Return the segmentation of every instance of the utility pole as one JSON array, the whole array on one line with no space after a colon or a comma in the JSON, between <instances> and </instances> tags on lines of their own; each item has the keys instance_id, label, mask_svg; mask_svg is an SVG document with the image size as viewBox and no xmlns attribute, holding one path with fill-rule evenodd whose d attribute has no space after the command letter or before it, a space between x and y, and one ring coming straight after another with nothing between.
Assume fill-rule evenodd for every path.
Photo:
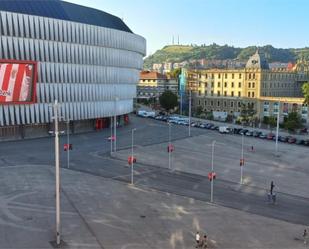
<instances>
[{"instance_id":1,"label":"utility pole","mask_svg":"<svg viewBox=\"0 0 309 249\"><path fill-rule=\"evenodd\" d=\"M191 94L191 89L189 92L189 123L188 127L189 137L191 136L191 103L192 105L191 100L192 102L191 97L192 97Z\"/></svg>"},{"instance_id":2,"label":"utility pole","mask_svg":"<svg viewBox=\"0 0 309 249\"><path fill-rule=\"evenodd\" d=\"M211 186L211 203L213 202L213 198L214 182L213 176L214 174L214 147L216 142L215 139L212 143L212 158L211 171L212 175Z\"/></svg>"},{"instance_id":3,"label":"utility pole","mask_svg":"<svg viewBox=\"0 0 309 249\"><path fill-rule=\"evenodd\" d=\"M132 130L131 145L131 183L133 186L134 182L133 180L134 170L134 131L137 129L135 128L133 129Z\"/></svg>"},{"instance_id":4,"label":"utility pole","mask_svg":"<svg viewBox=\"0 0 309 249\"><path fill-rule=\"evenodd\" d=\"M240 169L241 173L240 171L240 184L243 184L243 175L244 159L244 133L242 133L242 141L241 152Z\"/></svg>"},{"instance_id":5,"label":"utility pole","mask_svg":"<svg viewBox=\"0 0 309 249\"><path fill-rule=\"evenodd\" d=\"M113 118L111 115L110 120L110 133L111 131L110 136L110 153L112 156L113 148Z\"/></svg>"},{"instance_id":6,"label":"utility pole","mask_svg":"<svg viewBox=\"0 0 309 249\"><path fill-rule=\"evenodd\" d=\"M117 105L118 97L115 97L114 106L114 152L116 152L117 137L116 133L117 123Z\"/></svg>"},{"instance_id":7,"label":"utility pole","mask_svg":"<svg viewBox=\"0 0 309 249\"><path fill-rule=\"evenodd\" d=\"M56 186L56 234L56 245L60 245L61 241L60 232L61 234L60 227L61 229L60 204L60 174L59 155L59 139L58 120L58 111L59 105L57 100L55 100L54 107L54 118L55 138L55 166Z\"/></svg>"},{"instance_id":8,"label":"utility pole","mask_svg":"<svg viewBox=\"0 0 309 249\"><path fill-rule=\"evenodd\" d=\"M171 148L171 124L172 123L168 122L169 128L169 137L168 152L168 161L169 169L171 169L171 150L170 152Z\"/></svg>"},{"instance_id":9,"label":"utility pole","mask_svg":"<svg viewBox=\"0 0 309 249\"><path fill-rule=\"evenodd\" d=\"M67 147L68 145L67 152L67 167L69 170L70 166L70 137L69 139L70 135L70 119L68 118L66 123L67 125Z\"/></svg>"},{"instance_id":10,"label":"utility pole","mask_svg":"<svg viewBox=\"0 0 309 249\"><path fill-rule=\"evenodd\" d=\"M278 156L278 141L279 131L279 127L280 111L280 102L279 100L278 106L277 121L276 133L276 137L275 152L276 156Z\"/></svg>"}]
</instances>

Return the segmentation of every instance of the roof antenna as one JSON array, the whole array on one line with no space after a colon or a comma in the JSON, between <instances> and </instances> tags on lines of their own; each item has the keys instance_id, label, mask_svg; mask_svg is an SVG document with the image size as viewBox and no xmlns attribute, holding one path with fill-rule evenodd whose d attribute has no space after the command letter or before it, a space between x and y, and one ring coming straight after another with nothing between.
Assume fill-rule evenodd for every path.
<instances>
[{"instance_id":1,"label":"roof antenna","mask_svg":"<svg viewBox=\"0 0 309 249\"><path fill-rule=\"evenodd\" d=\"M178 46L179 44L179 34L178 36Z\"/></svg>"}]
</instances>

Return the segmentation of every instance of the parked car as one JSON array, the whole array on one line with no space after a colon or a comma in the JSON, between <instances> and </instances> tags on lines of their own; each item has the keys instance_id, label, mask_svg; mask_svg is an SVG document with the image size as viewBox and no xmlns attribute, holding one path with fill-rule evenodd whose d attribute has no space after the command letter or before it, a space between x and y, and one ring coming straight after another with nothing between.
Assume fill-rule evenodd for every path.
<instances>
[{"instance_id":1,"label":"parked car","mask_svg":"<svg viewBox=\"0 0 309 249\"><path fill-rule=\"evenodd\" d=\"M276 136L272 133L268 133L270 134L267 134L267 139L269 140L273 140L273 137Z\"/></svg>"},{"instance_id":2,"label":"parked car","mask_svg":"<svg viewBox=\"0 0 309 249\"><path fill-rule=\"evenodd\" d=\"M295 143L299 145L304 145L305 140L301 139L297 139Z\"/></svg>"},{"instance_id":3,"label":"parked car","mask_svg":"<svg viewBox=\"0 0 309 249\"><path fill-rule=\"evenodd\" d=\"M262 135L262 132L258 131L253 131L253 135L251 136L255 137L259 137L261 133Z\"/></svg>"},{"instance_id":4,"label":"parked car","mask_svg":"<svg viewBox=\"0 0 309 249\"><path fill-rule=\"evenodd\" d=\"M230 128L226 126L220 126L219 128L219 132L222 134L229 134L230 132Z\"/></svg>"},{"instance_id":5,"label":"parked car","mask_svg":"<svg viewBox=\"0 0 309 249\"><path fill-rule=\"evenodd\" d=\"M300 133L306 133L304 134L308 133L308 129L306 128L304 128L300 130Z\"/></svg>"},{"instance_id":6,"label":"parked car","mask_svg":"<svg viewBox=\"0 0 309 249\"><path fill-rule=\"evenodd\" d=\"M264 133L261 133L259 136L259 138L264 139L268 138L266 137L268 136Z\"/></svg>"},{"instance_id":7,"label":"parked car","mask_svg":"<svg viewBox=\"0 0 309 249\"><path fill-rule=\"evenodd\" d=\"M200 128L206 128L206 123L201 123L197 126Z\"/></svg>"},{"instance_id":8,"label":"parked car","mask_svg":"<svg viewBox=\"0 0 309 249\"><path fill-rule=\"evenodd\" d=\"M252 136L253 134L253 132L252 131L248 131L244 134L247 136Z\"/></svg>"},{"instance_id":9,"label":"parked car","mask_svg":"<svg viewBox=\"0 0 309 249\"><path fill-rule=\"evenodd\" d=\"M212 129L210 128L214 126L214 124L210 123L208 123L206 126L207 129Z\"/></svg>"},{"instance_id":10,"label":"parked car","mask_svg":"<svg viewBox=\"0 0 309 249\"><path fill-rule=\"evenodd\" d=\"M161 115L159 115L154 118L157 120L162 120L163 116Z\"/></svg>"},{"instance_id":11,"label":"parked car","mask_svg":"<svg viewBox=\"0 0 309 249\"><path fill-rule=\"evenodd\" d=\"M287 142L291 144L296 142L296 138L292 137L288 137L288 141Z\"/></svg>"},{"instance_id":12,"label":"parked car","mask_svg":"<svg viewBox=\"0 0 309 249\"><path fill-rule=\"evenodd\" d=\"M278 138L279 141L284 142L288 142L288 137L282 136L281 135L279 140Z\"/></svg>"},{"instance_id":13,"label":"parked car","mask_svg":"<svg viewBox=\"0 0 309 249\"><path fill-rule=\"evenodd\" d=\"M242 130L238 133L241 135L243 135L250 130L246 129L240 129Z\"/></svg>"},{"instance_id":14,"label":"parked car","mask_svg":"<svg viewBox=\"0 0 309 249\"><path fill-rule=\"evenodd\" d=\"M309 140L308 139L304 141L303 145L308 146L309 146Z\"/></svg>"},{"instance_id":15,"label":"parked car","mask_svg":"<svg viewBox=\"0 0 309 249\"><path fill-rule=\"evenodd\" d=\"M239 134L239 132L243 129L239 128L234 128L233 131L234 134Z\"/></svg>"}]
</instances>

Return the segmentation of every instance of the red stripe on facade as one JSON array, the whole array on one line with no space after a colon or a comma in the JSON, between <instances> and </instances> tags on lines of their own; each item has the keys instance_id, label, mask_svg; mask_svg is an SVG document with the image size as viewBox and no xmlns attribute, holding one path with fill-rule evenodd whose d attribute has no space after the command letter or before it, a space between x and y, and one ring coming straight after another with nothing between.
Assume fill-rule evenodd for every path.
<instances>
[{"instance_id":1,"label":"red stripe on facade","mask_svg":"<svg viewBox=\"0 0 309 249\"><path fill-rule=\"evenodd\" d=\"M16 102L19 101L20 92L21 90L22 84L24 81L25 66L27 66L24 64L20 64L18 70L14 87L13 93L13 97L12 101Z\"/></svg>"},{"instance_id":2,"label":"red stripe on facade","mask_svg":"<svg viewBox=\"0 0 309 249\"><path fill-rule=\"evenodd\" d=\"M14 64L8 64L6 68L3 80L2 89L0 90L4 91L7 91L8 89L11 73L13 65ZM0 96L0 102L5 102L6 98L6 96Z\"/></svg>"}]
</instances>

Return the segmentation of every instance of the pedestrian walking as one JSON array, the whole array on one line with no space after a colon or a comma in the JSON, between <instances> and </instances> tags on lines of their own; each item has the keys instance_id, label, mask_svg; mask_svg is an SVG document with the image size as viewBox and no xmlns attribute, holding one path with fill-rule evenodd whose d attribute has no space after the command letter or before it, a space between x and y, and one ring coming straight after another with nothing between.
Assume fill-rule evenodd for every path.
<instances>
[{"instance_id":1,"label":"pedestrian walking","mask_svg":"<svg viewBox=\"0 0 309 249\"><path fill-rule=\"evenodd\" d=\"M307 245L308 235L308 233L307 229L304 229L303 236L304 244Z\"/></svg>"},{"instance_id":2,"label":"pedestrian walking","mask_svg":"<svg viewBox=\"0 0 309 249\"><path fill-rule=\"evenodd\" d=\"M203 237L202 242L202 248L207 248L207 237L206 233Z\"/></svg>"},{"instance_id":3,"label":"pedestrian walking","mask_svg":"<svg viewBox=\"0 0 309 249\"><path fill-rule=\"evenodd\" d=\"M270 192L271 195L273 195L273 190L275 186L273 181L271 181Z\"/></svg>"},{"instance_id":4,"label":"pedestrian walking","mask_svg":"<svg viewBox=\"0 0 309 249\"><path fill-rule=\"evenodd\" d=\"M251 151L253 152L254 151L254 147L252 145L251 147Z\"/></svg>"},{"instance_id":5,"label":"pedestrian walking","mask_svg":"<svg viewBox=\"0 0 309 249\"><path fill-rule=\"evenodd\" d=\"M200 235L198 231L197 232L195 236L196 242L196 248L200 247L199 246L200 240Z\"/></svg>"}]
</instances>

